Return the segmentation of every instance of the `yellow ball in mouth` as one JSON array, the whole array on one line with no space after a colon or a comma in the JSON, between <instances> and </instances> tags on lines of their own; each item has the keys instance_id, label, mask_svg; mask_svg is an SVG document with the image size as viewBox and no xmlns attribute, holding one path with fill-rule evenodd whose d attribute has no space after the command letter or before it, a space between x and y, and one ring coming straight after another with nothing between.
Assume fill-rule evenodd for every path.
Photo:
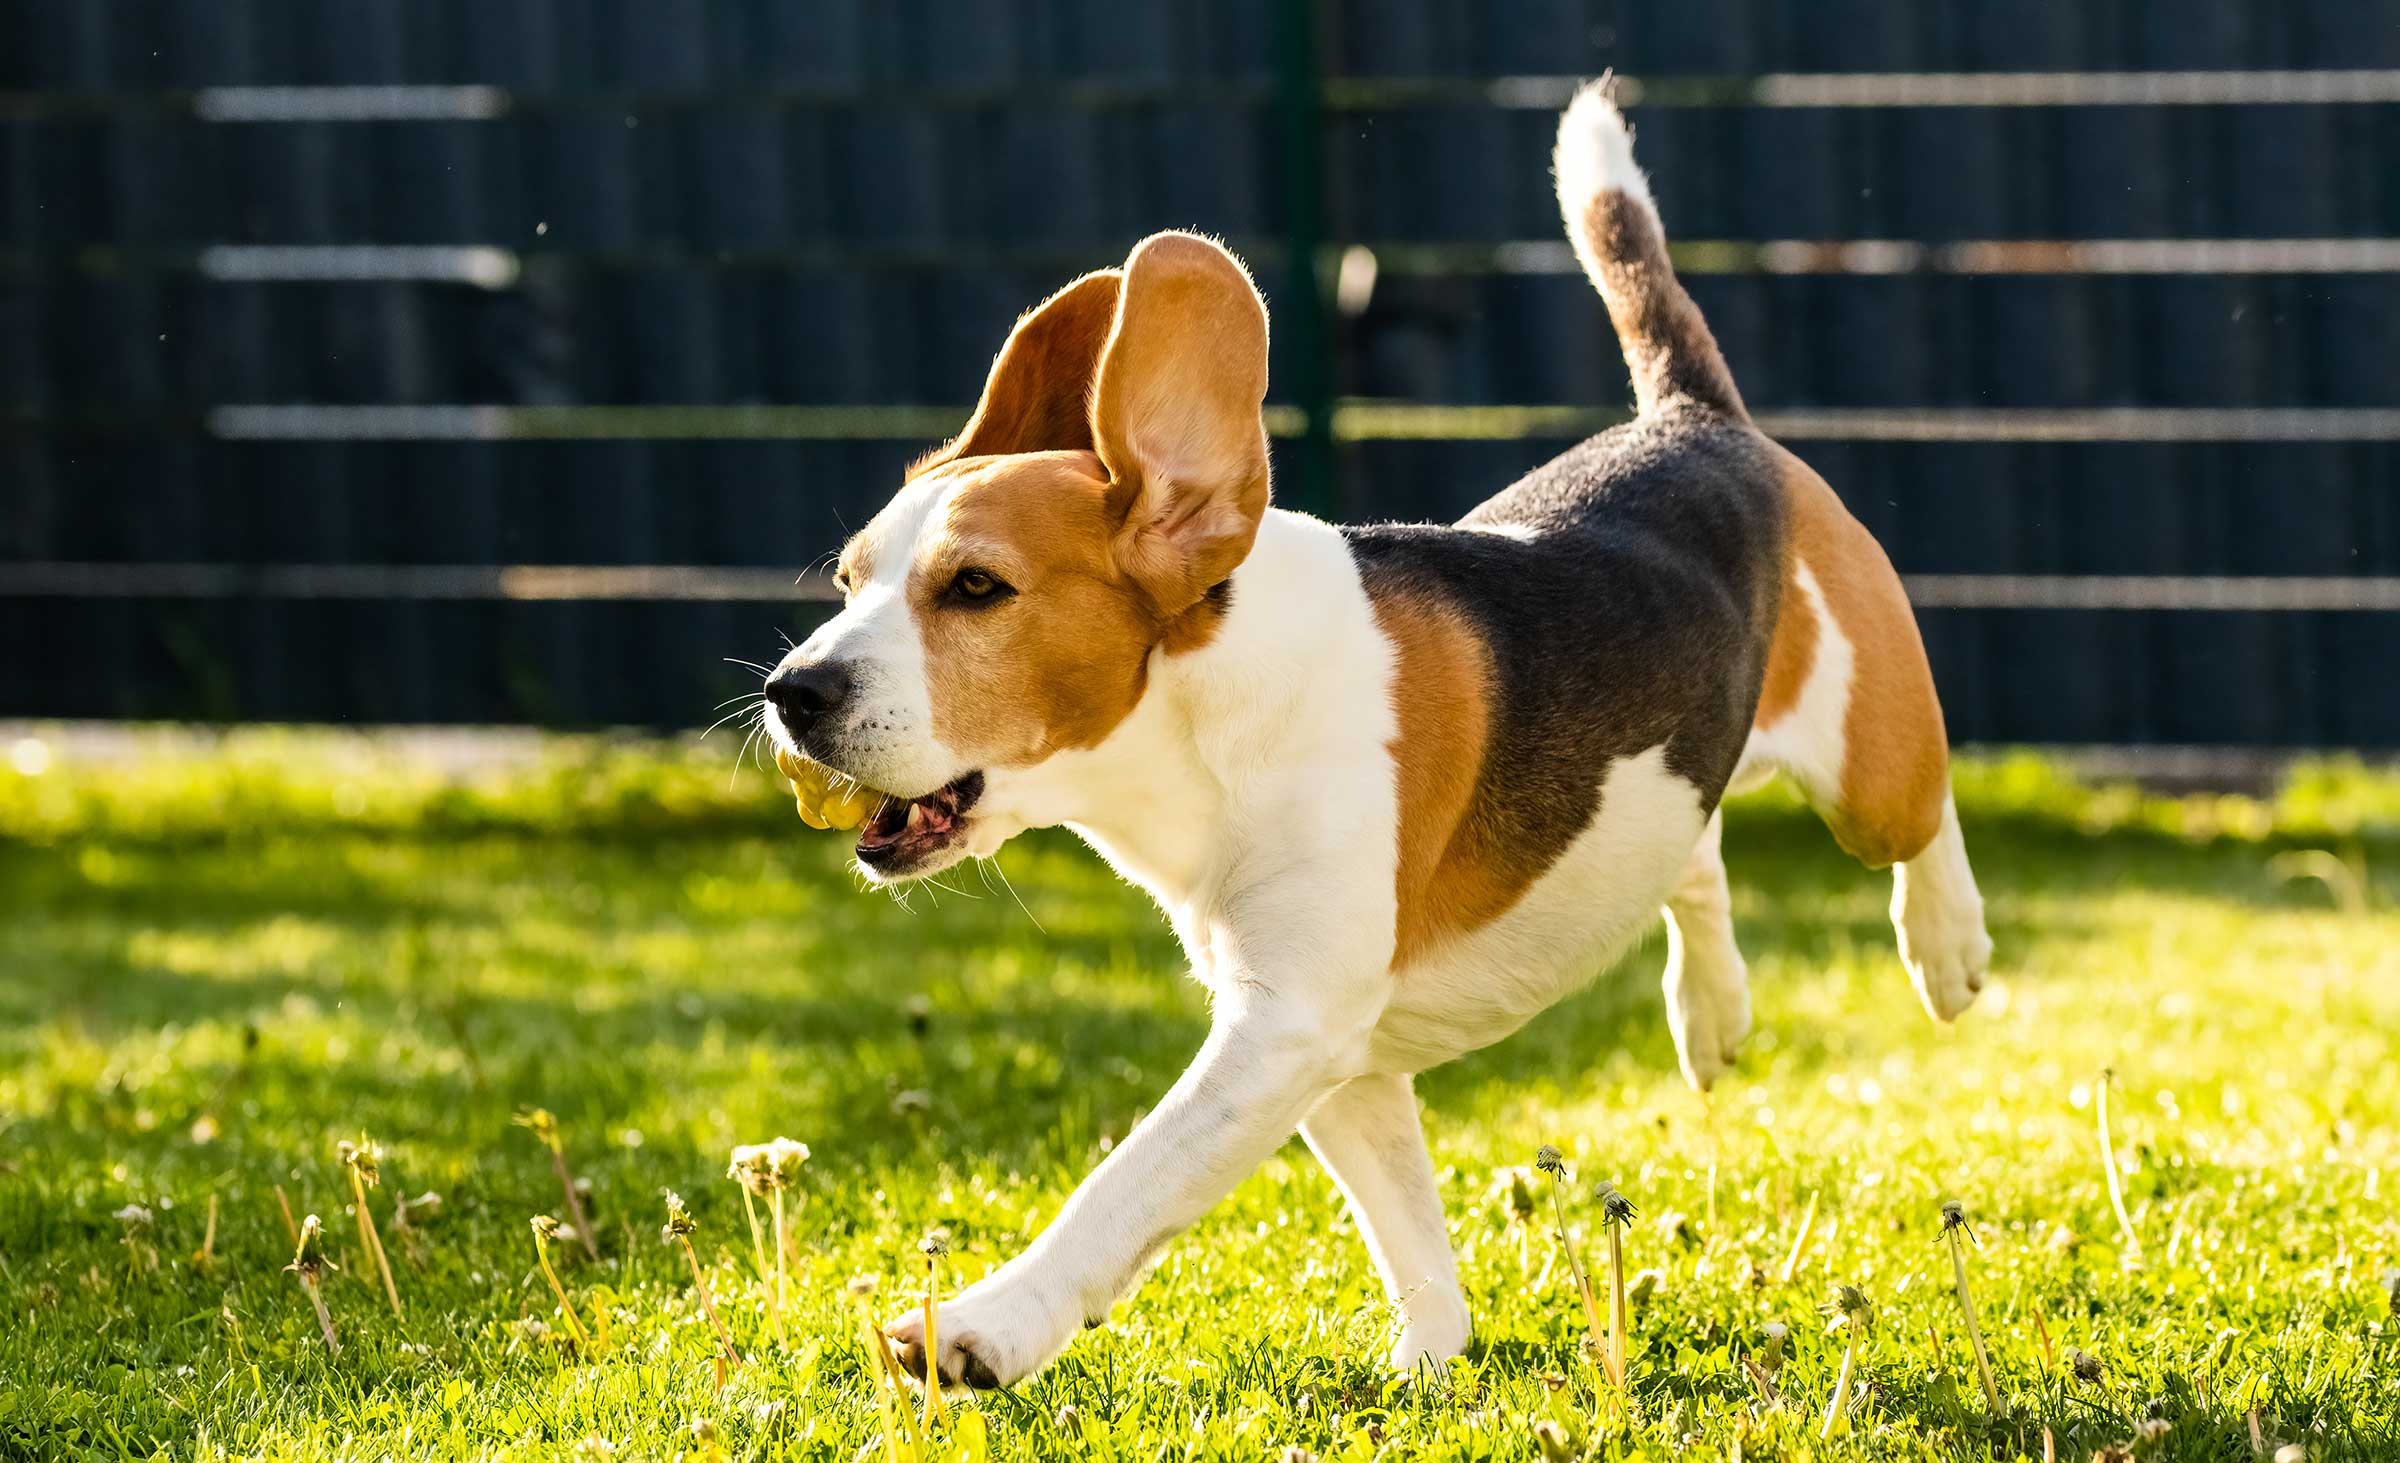
<instances>
[{"instance_id":1,"label":"yellow ball in mouth","mask_svg":"<svg viewBox=\"0 0 2400 1463\"><path fill-rule=\"evenodd\" d=\"M775 753L777 767L790 782L800 818L811 828L850 830L858 828L887 795L818 762L778 747Z\"/></svg>"}]
</instances>

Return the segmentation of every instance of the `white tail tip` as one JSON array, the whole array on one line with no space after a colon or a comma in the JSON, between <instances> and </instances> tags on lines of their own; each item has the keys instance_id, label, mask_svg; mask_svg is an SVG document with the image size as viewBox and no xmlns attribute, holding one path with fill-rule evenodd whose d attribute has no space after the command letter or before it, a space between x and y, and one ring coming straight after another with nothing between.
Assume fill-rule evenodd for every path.
<instances>
[{"instance_id":1,"label":"white tail tip","mask_svg":"<svg viewBox=\"0 0 2400 1463\"><path fill-rule=\"evenodd\" d=\"M1634 161L1631 130L1609 96L1610 82L1605 78L1584 84L1561 117L1553 161L1562 213L1575 220L1591 199L1614 190L1646 204L1652 199L1646 178Z\"/></svg>"}]
</instances>

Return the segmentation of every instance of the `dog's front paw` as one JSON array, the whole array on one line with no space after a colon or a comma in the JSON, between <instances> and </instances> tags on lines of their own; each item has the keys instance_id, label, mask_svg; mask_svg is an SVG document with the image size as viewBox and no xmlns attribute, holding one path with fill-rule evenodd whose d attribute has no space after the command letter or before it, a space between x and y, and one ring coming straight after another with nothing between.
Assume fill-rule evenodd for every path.
<instances>
[{"instance_id":1,"label":"dog's front paw","mask_svg":"<svg viewBox=\"0 0 2400 1463\"><path fill-rule=\"evenodd\" d=\"M1403 1304L1405 1323L1389 1354L1389 1364L1396 1371L1412 1372L1429 1365L1438 1372L1446 1362L1464 1352L1471 1335L1471 1320L1463 1296L1453 1284L1441 1289L1421 1292Z\"/></svg>"},{"instance_id":2,"label":"dog's front paw","mask_svg":"<svg viewBox=\"0 0 2400 1463\"><path fill-rule=\"evenodd\" d=\"M1039 1369L1071 1340L1075 1327L1071 1318L1062 1329L1048 1307L1001 1283L998 1275L937 1306L938 1369L942 1385L987 1390L1011 1386ZM921 1305L902 1313L883 1329L905 1371L922 1382L928 1378L924 1311Z\"/></svg>"},{"instance_id":3,"label":"dog's front paw","mask_svg":"<svg viewBox=\"0 0 2400 1463\"><path fill-rule=\"evenodd\" d=\"M1746 969L1738 953L1707 963L1687 957L1669 968L1665 983L1669 1021L1682 1068L1692 1088L1704 1093L1733 1068L1740 1046L1751 1030L1752 1019Z\"/></svg>"}]
</instances>

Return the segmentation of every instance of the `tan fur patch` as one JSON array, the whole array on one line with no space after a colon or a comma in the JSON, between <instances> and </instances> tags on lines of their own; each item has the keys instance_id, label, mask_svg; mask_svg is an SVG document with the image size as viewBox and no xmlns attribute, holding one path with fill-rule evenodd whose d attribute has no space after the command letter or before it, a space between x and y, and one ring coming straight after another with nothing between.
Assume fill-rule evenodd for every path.
<instances>
[{"instance_id":1,"label":"tan fur patch","mask_svg":"<svg viewBox=\"0 0 2400 1463\"><path fill-rule=\"evenodd\" d=\"M1948 785L1946 729L1919 633L1901 582L1878 544L1818 475L1797 457L1777 446L1790 517L1785 576L1778 624L1755 725L1768 729L1793 711L1813 664L1820 636L1815 614L1797 583L1794 565L1804 560L1818 585L1830 615L1854 651L1852 680L1842 728L1843 758L1840 785L1823 813L1841 845L1867 865L1880 867L1912 858L1932 840L1938 828Z\"/></svg>"},{"instance_id":2,"label":"tan fur patch","mask_svg":"<svg viewBox=\"0 0 2400 1463\"><path fill-rule=\"evenodd\" d=\"M1261 409L1267 377L1265 307L1241 265L1215 243L1173 231L1146 238L1118 269L1084 275L1022 318L992 366L975 414L957 438L910 469L910 480L943 497L913 547L906 593L925 651L935 736L973 766L1018 767L1103 740L1139 702L1152 646L1180 655L1210 642L1225 618L1227 580L1249 552L1268 501L1268 465ZM969 600L952 589L960 572L981 569L1007 587L985 600Z\"/></svg>"},{"instance_id":3,"label":"tan fur patch","mask_svg":"<svg viewBox=\"0 0 2400 1463\"><path fill-rule=\"evenodd\" d=\"M1796 709L1814 663L1820 634L1815 609L1797 583L1795 568L1798 561L1788 543L1776 626L1753 725L1761 730L1776 725Z\"/></svg>"},{"instance_id":4,"label":"tan fur patch","mask_svg":"<svg viewBox=\"0 0 2400 1463\"><path fill-rule=\"evenodd\" d=\"M1129 255L1124 271L1121 308L1092 389L1093 446L1109 472L1121 522L1118 556L1165 616L1178 617L1229 576L1250 551L1269 498L1269 461L1261 408L1267 385L1267 323L1264 305L1240 263L1215 244L1193 235L1171 232L1150 236Z\"/></svg>"},{"instance_id":5,"label":"tan fur patch","mask_svg":"<svg viewBox=\"0 0 2400 1463\"><path fill-rule=\"evenodd\" d=\"M1434 600L1396 593L1376 597L1373 610L1396 655L1391 693L1397 726L1390 749L1396 763L1398 804L1397 916L1393 967L1400 970L1449 938L1471 931L1507 911L1539 875L1542 868L1509 857L1510 844L1481 816L1475 796L1483 768L1492 712L1488 648L1455 610Z\"/></svg>"},{"instance_id":6,"label":"tan fur patch","mask_svg":"<svg viewBox=\"0 0 2400 1463\"><path fill-rule=\"evenodd\" d=\"M957 479L936 521L921 535L907 591L924 646L936 737L976 766L1028 766L1061 749L1095 746L1131 712L1145 685L1148 652L1164 632L1148 602L1115 561L1107 482L1093 453L1069 451L966 460L937 470ZM997 603L961 603L948 593L958 572L981 567L1016 591Z\"/></svg>"}]
</instances>

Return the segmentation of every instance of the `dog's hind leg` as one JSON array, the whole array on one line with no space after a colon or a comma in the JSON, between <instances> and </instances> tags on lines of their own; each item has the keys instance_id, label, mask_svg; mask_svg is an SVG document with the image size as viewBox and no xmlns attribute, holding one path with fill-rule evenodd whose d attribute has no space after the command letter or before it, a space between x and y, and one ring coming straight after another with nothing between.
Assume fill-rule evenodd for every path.
<instances>
[{"instance_id":1,"label":"dog's hind leg","mask_svg":"<svg viewBox=\"0 0 2400 1463\"><path fill-rule=\"evenodd\" d=\"M1704 1092L1731 1067L1751 1024L1746 965L1736 943L1730 917L1730 896L1721 847L1722 815L1712 815L1666 903L1668 952L1663 981L1670 1025L1685 1076L1695 1089Z\"/></svg>"},{"instance_id":2,"label":"dog's hind leg","mask_svg":"<svg viewBox=\"0 0 2400 1463\"><path fill-rule=\"evenodd\" d=\"M1789 551L1776 633L1745 765L1774 767L1790 775L1845 849L1872 868L1894 867L1893 919L1904 964L1928 1013L1944 1022L1957 1018L1980 991L1993 949L1950 792L1947 738L1929 667L1903 587L1880 548L1812 469L1778 448L1789 509Z\"/></svg>"},{"instance_id":3,"label":"dog's hind leg","mask_svg":"<svg viewBox=\"0 0 2400 1463\"><path fill-rule=\"evenodd\" d=\"M1339 1186L1356 1220L1389 1298L1405 1320L1390 1357L1394 1367L1411 1370L1426 1360L1437 1365L1462 1352L1470 1333L1469 1315L1457 1275L1436 1180L1425 1144L1410 1076L1378 1074L1355 1078L1322 1099L1301 1125L1304 1138Z\"/></svg>"}]
</instances>

